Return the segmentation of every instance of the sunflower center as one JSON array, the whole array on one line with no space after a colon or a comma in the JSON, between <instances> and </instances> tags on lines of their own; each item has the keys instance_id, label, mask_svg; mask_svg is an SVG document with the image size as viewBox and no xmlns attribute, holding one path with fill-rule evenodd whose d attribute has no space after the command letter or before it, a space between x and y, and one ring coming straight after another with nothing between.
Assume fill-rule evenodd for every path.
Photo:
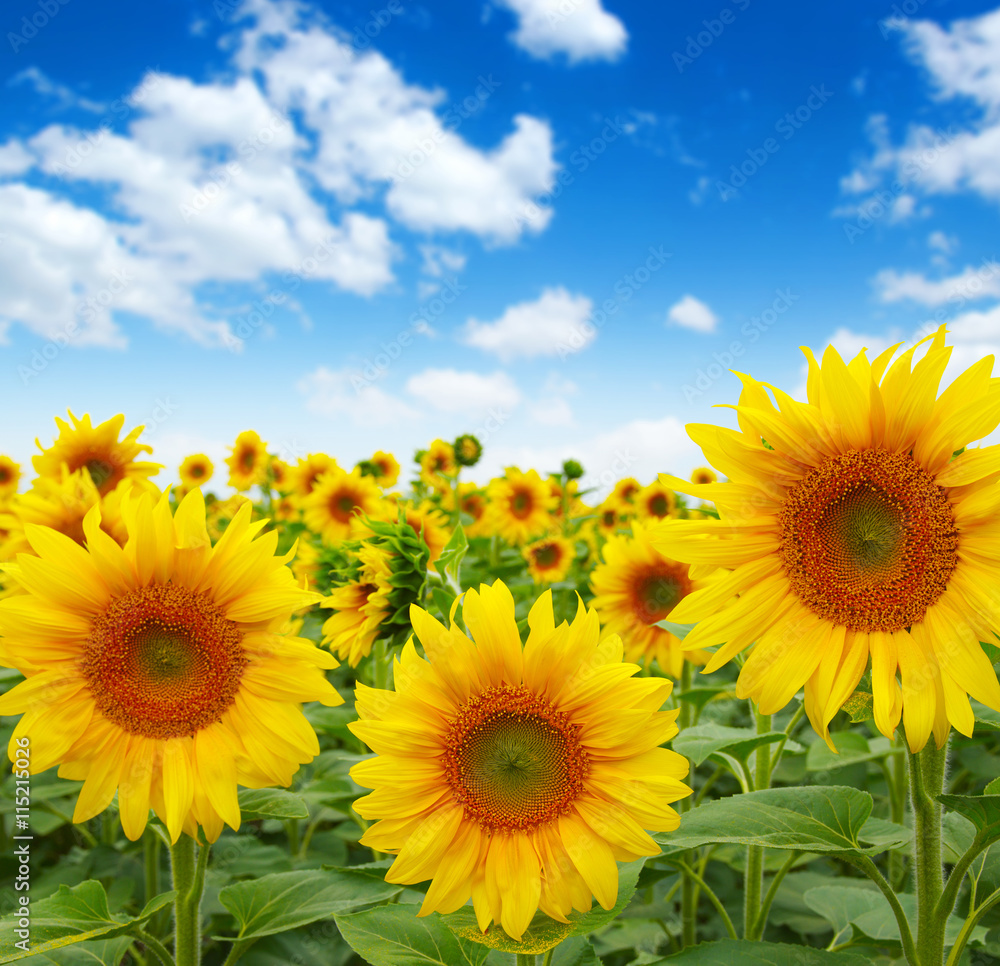
<instances>
[{"instance_id":1,"label":"sunflower center","mask_svg":"<svg viewBox=\"0 0 1000 966\"><path fill-rule=\"evenodd\" d=\"M254 450L250 449L245 449L240 456L240 464L245 472L253 471L256 461L256 454Z\"/></svg>"},{"instance_id":2,"label":"sunflower center","mask_svg":"<svg viewBox=\"0 0 1000 966\"><path fill-rule=\"evenodd\" d=\"M193 465L189 471L190 475L194 478L199 478L205 475L205 468L200 465Z\"/></svg>"},{"instance_id":3,"label":"sunflower center","mask_svg":"<svg viewBox=\"0 0 1000 966\"><path fill-rule=\"evenodd\" d=\"M353 512L358 507L358 503L351 495L344 493L340 493L334 495L329 504L332 516L341 523L349 523Z\"/></svg>"},{"instance_id":4,"label":"sunflower center","mask_svg":"<svg viewBox=\"0 0 1000 966\"><path fill-rule=\"evenodd\" d=\"M535 550L535 562L538 567L545 568L555 567L559 562L561 554L558 546L554 544L549 544Z\"/></svg>"},{"instance_id":5,"label":"sunflower center","mask_svg":"<svg viewBox=\"0 0 1000 966\"><path fill-rule=\"evenodd\" d=\"M86 461L83 465L87 469L96 488L100 490L104 485L113 475L115 468L113 464L103 459L95 458Z\"/></svg>"},{"instance_id":6,"label":"sunflower center","mask_svg":"<svg viewBox=\"0 0 1000 966\"><path fill-rule=\"evenodd\" d=\"M189 736L218 720L235 698L247 660L238 626L224 617L209 596L171 584L147 587L114 600L94 624L84 655L82 669L99 712L129 733L160 739Z\"/></svg>"},{"instance_id":7,"label":"sunflower center","mask_svg":"<svg viewBox=\"0 0 1000 966\"><path fill-rule=\"evenodd\" d=\"M666 497L662 494L656 494L650 500L648 504L648 509L651 514L658 517L666 517L669 511L669 505Z\"/></svg>"},{"instance_id":8,"label":"sunflower center","mask_svg":"<svg viewBox=\"0 0 1000 966\"><path fill-rule=\"evenodd\" d=\"M617 515L615 511L611 510L608 510L604 512L602 517L604 526L611 527L615 525L617 521Z\"/></svg>"},{"instance_id":9,"label":"sunflower center","mask_svg":"<svg viewBox=\"0 0 1000 966\"><path fill-rule=\"evenodd\" d=\"M645 570L636 575L633 585L633 610L637 619L646 624L653 624L666 618L680 600L690 592L691 584L687 572L687 566L683 564L666 564Z\"/></svg>"},{"instance_id":10,"label":"sunflower center","mask_svg":"<svg viewBox=\"0 0 1000 966\"><path fill-rule=\"evenodd\" d=\"M856 631L896 631L919 622L944 591L957 563L958 536L953 509L942 488L908 455L876 450L850 451L825 461L790 491L780 513L781 555L792 586L799 598L817 615Z\"/></svg>"},{"instance_id":11,"label":"sunflower center","mask_svg":"<svg viewBox=\"0 0 1000 966\"><path fill-rule=\"evenodd\" d=\"M512 514L519 519L524 519L531 513L532 507L532 499L530 494L523 490L519 490L514 493L510 504Z\"/></svg>"},{"instance_id":12,"label":"sunflower center","mask_svg":"<svg viewBox=\"0 0 1000 966\"><path fill-rule=\"evenodd\" d=\"M565 812L582 792L584 780L590 770L590 759L578 740L579 725L572 724L568 714L557 710L522 686L503 685L487 689L463 705L447 734L444 761L446 778L458 802L464 806L467 816L489 831L529 831L549 822Z\"/></svg>"},{"instance_id":13,"label":"sunflower center","mask_svg":"<svg viewBox=\"0 0 1000 966\"><path fill-rule=\"evenodd\" d=\"M0 465L0 484L6 484L10 480L12 475L6 466Z\"/></svg>"}]
</instances>

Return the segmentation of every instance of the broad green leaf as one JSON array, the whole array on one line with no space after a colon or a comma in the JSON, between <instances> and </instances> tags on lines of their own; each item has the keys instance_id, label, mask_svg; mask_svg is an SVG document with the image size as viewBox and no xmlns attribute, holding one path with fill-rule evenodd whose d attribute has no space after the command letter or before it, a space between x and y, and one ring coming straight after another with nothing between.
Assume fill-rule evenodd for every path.
<instances>
[{"instance_id":1,"label":"broad green leaf","mask_svg":"<svg viewBox=\"0 0 1000 966\"><path fill-rule=\"evenodd\" d=\"M436 914L424 917L417 916L420 907L415 904L392 904L353 914L336 916L336 924L342 936L366 963L375 966L481 966L490 954L489 947L467 941L452 932Z\"/></svg>"},{"instance_id":2,"label":"broad green leaf","mask_svg":"<svg viewBox=\"0 0 1000 966\"><path fill-rule=\"evenodd\" d=\"M987 784L984 790L984 795L1000 795L1000 776Z\"/></svg>"},{"instance_id":3,"label":"broad green leaf","mask_svg":"<svg viewBox=\"0 0 1000 966\"><path fill-rule=\"evenodd\" d=\"M963 815L974 824L978 832L984 835L988 842L1000 838L1000 795L969 796L940 795L936 798L946 809Z\"/></svg>"},{"instance_id":4,"label":"broad green leaf","mask_svg":"<svg viewBox=\"0 0 1000 966\"><path fill-rule=\"evenodd\" d=\"M694 624L678 624L665 620L655 622L653 626L658 626L670 632L680 639L683 640L687 635L696 625Z\"/></svg>"},{"instance_id":5,"label":"broad green leaf","mask_svg":"<svg viewBox=\"0 0 1000 966\"><path fill-rule=\"evenodd\" d=\"M386 900L402 891L402 886L385 883L377 873L341 869L337 870L308 870L271 874L258 879L232 884L219 891L219 901L237 919L240 929L238 937L218 937L230 941L270 935L305 925L339 912L346 912L357 907Z\"/></svg>"},{"instance_id":6,"label":"broad green leaf","mask_svg":"<svg viewBox=\"0 0 1000 966\"><path fill-rule=\"evenodd\" d=\"M72 888L62 884L54 895L30 904L30 950L18 948L15 944L25 938L17 934L17 919L13 916L4 917L0 922L0 964L13 962L31 955L43 954L85 941L98 939L109 940L125 934L150 917L154 912L173 897L155 897L139 917L112 916L109 910L107 896L101 883L94 880L87 880Z\"/></svg>"},{"instance_id":7,"label":"broad green leaf","mask_svg":"<svg viewBox=\"0 0 1000 966\"><path fill-rule=\"evenodd\" d=\"M461 586L459 578L461 564L468 550L468 542L462 525L457 525L454 530L449 540L441 552L435 565L439 573L443 573L451 586L457 593L461 593Z\"/></svg>"},{"instance_id":8,"label":"broad green leaf","mask_svg":"<svg viewBox=\"0 0 1000 966\"><path fill-rule=\"evenodd\" d=\"M551 966L602 966L594 949L587 940L581 937L573 937L561 943L556 949L552 958Z\"/></svg>"},{"instance_id":9,"label":"broad green leaf","mask_svg":"<svg viewBox=\"0 0 1000 966\"><path fill-rule=\"evenodd\" d=\"M470 905L442 917L443 922L458 935L465 939L509 952L545 952L567 937L587 935L606 925L616 918L632 899L645 858L619 866L619 891L615 906L610 911L597 906L586 913L572 912L567 916L569 923L561 923L540 912L536 914L519 943L513 940L495 922L484 934L479 928L474 911Z\"/></svg>"},{"instance_id":10,"label":"broad green leaf","mask_svg":"<svg viewBox=\"0 0 1000 966\"><path fill-rule=\"evenodd\" d=\"M858 789L842 786L779 788L748 793L706 803L683 815L680 828L673 832L656 834L654 838L663 848L673 851L692 848L711 843L753 845L816 852L862 852L872 855L889 847L881 840L865 844L864 826L871 814L873 803L870 795ZM878 832L884 837L885 828L881 825Z\"/></svg>"},{"instance_id":11,"label":"broad green leaf","mask_svg":"<svg viewBox=\"0 0 1000 966\"><path fill-rule=\"evenodd\" d=\"M831 733L831 737L838 750L837 754L833 753L822 739L817 739L809 748L806 761L807 770L812 772L829 771L856 763L879 759L892 752L891 742L883 736L870 741L862 735L853 732L845 731Z\"/></svg>"},{"instance_id":12,"label":"broad green leaf","mask_svg":"<svg viewBox=\"0 0 1000 966\"><path fill-rule=\"evenodd\" d=\"M887 900L877 891L870 894L868 909L851 918L850 923L855 929L855 941L863 937L878 943L892 942L901 943L898 925ZM898 893L897 898L909 923L917 922L917 900L915 895L907 893ZM945 939L947 945L953 944L964 923L964 919L952 914L946 922ZM975 927L972 935L978 939L985 938L987 931L985 927ZM824 892L822 888L812 892Z\"/></svg>"},{"instance_id":13,"label":"broad green leaf","mask_svg":"<svg viewBox=\"0 0 1000 966\"><path fill-rule=\"evenodd\" d=\"M873 694L863 691L855 691L847 700L842 707L854 724L872 720L874 716L873 707Z\"/></svg>"},{"instance_id":14,"label":"broad green leaf","mask_svg":"<svg viewBox=\"0 0 1000 966\"><path fill-rule=\"evenodd\" d=\"M243 821L248 821L260 819L308 819L309 813L307 805L301 797L281 789L270 788L260 789L239 789L238 794L239 804Z\"/></svg>"},{"instance_id":15,"label":"broad green leaf","mask_svg":"<svg viewBox=\"0 0 1000 966\"><path fill-rule=\"evenodd\" d=\"M807 906L829 922L836 936L849 927L852 922L872 909L873 900L876 890L873 884L866 886L864 881L859 880L857 885L839 885L833 884L811 889L804 893L803 900ZM884 902L884 897L878 896Z\"/></svg>"},{"instance_id":16,"label":"broad green leaf","mask_svg":"<svg viewBox=\"0 0 1000 966\"><path fill-rule=\"evenodd\" d=\"M710 702L714 699L724 697L736 697L732 686L716 686L714 687L692 687L676 695L678 700L692 704L700 711Z\"/></svg>"},{"instance_id":17,"label":"broad green leaf","mask_svg":"<svg viewBox=\"0 0 1000 966\"><path fill-rule=\"evenodd\" d=\"M759 746L777 743L785 737L783 732L774 731L759 735L753 729L727 727L712 723L687 728L673 740L671 747L678 753L689 759L695 767L716 754L727 754L744 763L749 755Z\"/></svg>"},{"instance_id":18,"label":"broad green leaf","mask_svg":"<svg viewBox=\"0 0 1000 966\"><path fill-rule=\"evenodd\" d=\"M126 935L107 940L92 940L57 949L38 955L33 955L30 966L119 966L124 962L132 962L125 956L136 939Z\"/></svg>"},{"instance_id":19,"label":"broad green leaf","mask_svg":"<svg viewBox=\"0 0 1000 966\"><path fill-rule=\"evenodd\" d=\"M648 966L726 966L870 966L871 960L867 954L847 950L834 952L802 946L742 940L724 940L716 942L703 943L685 950L668 958L657 960Z\"/></svg>"}]
</instances>

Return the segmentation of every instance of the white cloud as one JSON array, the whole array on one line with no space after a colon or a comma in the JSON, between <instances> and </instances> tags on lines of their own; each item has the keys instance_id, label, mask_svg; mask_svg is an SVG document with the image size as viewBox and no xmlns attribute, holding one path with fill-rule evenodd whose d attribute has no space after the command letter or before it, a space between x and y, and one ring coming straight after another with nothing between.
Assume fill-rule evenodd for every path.
<instances>
[{"instance_id":1,"label":"white cloud","mask_svg":"<svg viewBox=\"0 0 1000 966\"><path fill-rule=\"evenodd\" d=\"M350 369L333 370L325 366L320 366L297 383L297 390L306 397L305 406L310 412L333 418L346 417L356 426L375 426L392 425L400 421L415 418L419 414L403 401L389 394L377 385L373 384L358 371Z\"/></svg>"},{"instance_id":2,"label":"white cloud","mask_svg":"<svg viewBox=\"0 0 1000 966\"><path fill-rule=\"evenodd\" d=\"M550 59L559 54L566 54L570 64L591 60L617 60L625 51L629 34L620 20L603 9L601 0L499 0L518 16L518 27L511 36L512 42L537 59Z\"/></svg>"},{"instance_id":3,"label":"white cloud","mask_svg":"<svg viewBox=\"0 0 1000 966\"><path fill-rule=\"evenodd\" d=\"M927 69L938 100L972 99L980 115L964 124L940 130L921 124L910 125L903 143L893 146L884 114L870 118L867 130L875 151L841 182L842 191L849 194L869 193L895 177L909 193L944 194L968 191L1000 203L1000 167L996 160L1000 153L1000 8L978 17L953 21L947 28L929 20L900 20L893 23L903 36L904 45L912 59Z\"/></svg>"},{"instance_id":4,"label":"white cloud","mask_svg":"<svg viewBox=\"0 0 1000 966\"><path fill-rule=\"evenodd\" d=\"M984 260L983 264L977 268L968 266L959 275L933 280L918 272L899 273L892 269L886 269L878 273L874 281L880 301L888 303L905 300L915 301L927 306L936 306L951 302L962 304L967 301L1000 296L1000 264Z\"/></svg>"},{"instance_id":5,"label":"white cloud","mask_svg":"<svg viewBox=\"0 0 1000 966\"><path fill-rule=\"evenodd\" d=\"M208 345L233 344L226 320L235 307L211 311L197 302L199 285L258 284L268 276L289 273L367 297L394 282L392 263L402 254L390 238L390 218L418 231L467 231L491 243L512 243L524 232L544 229L552 209L529 221L515 214L551 185L555 168L549 124L524 114L513 118L510 132L493 148L477 148L460 137L443 104L444 92L409 84L383 54L358 50L307 6L282 0L244 0L238 30L225 40L233 59L228 79L199 83L187 77L151 72L131 96L120 99L128 125L91 129L52 124L31 137L0 144L0 176L24 176L33 167L48 176L45 190L23 183L1 185L7 203L0 205L0 233L12 237L0 254L0 333L17 322L48 338L57 319L64 325L78 315L82 343L124 344L114 313L128 311ZM124 293L86 318L75 306L105 286L112 267L125 266L135 278ZM38 90L65 99L68 94L36 70L19 75ZM442 268L455 269L461 256L442 248L436 257ZM487 99L498 84L487 77L469 96ZM107 207L88 207L80 187L109 200ZM397 162L413 168L403 177Z\"/></svg>"},{"instance_id":6,"label":"white cloud","mask_svg":"<svg viewBox=\"0 0 1000 966\"><path fill-rule=\"evenodd\" d=\"M717 318L706 304L689 294L685 294L682 298L669 309L667 315L668 324L671 323L703 333L710 333L714 331L718 322Z\"/></svg>"},{"instance_id":7,"label":"white cloud","mask_svg":"<svg viewBox=\"0 0 1000 966\"><path fill-rule=\"evenodd\" d=\"M460 338L466 344L493 353L505 362L518 358L533 358L543 356L564 356L580 351L592 342L596 335L596 327L587 323L593 307L592 301L584 295L573 295L563 287L545 288L538 300L510 305L497 320L490 322L469 319Z\"/></svg>"},{"instance_id":8,"label":"white cloud","mask_svg":"<svg viewBox=\"0 0 1000 966\"><path fill-rule=\"evenodd\" d=\"M459 371L451 368L443 369L430 368L410 377L406 384L407 391L428 405L442 412L455 413L479 412L492 408L510 410L517 406L521 398L520 391L508 375L499 370L489 375L468 371Z\"/></svg>"},{"instance_id":9,"label":"white cloud","mask_svg":"<svg viewBox=\"0 0 1000 966\"><path fill-rule=\"evenodd\" d=\"M571 407L565 399L560 397L544 397L531 404L529 410L531 418L537 423L547 426L558 427L566 427L574 425L575 421Z\"/></svg>"},{"instance_id":10,"label":"white cloud","mask_svg":"<svg viewBox=\"0 0 1000 966\"><path fill-rule=\"evenodd\" d=\"M950 236L939 229L930 233L927 240L928 247L946 255L950 254L956 250L959 244L959 239L955 236Z\"/></svg>"}]
</instances>

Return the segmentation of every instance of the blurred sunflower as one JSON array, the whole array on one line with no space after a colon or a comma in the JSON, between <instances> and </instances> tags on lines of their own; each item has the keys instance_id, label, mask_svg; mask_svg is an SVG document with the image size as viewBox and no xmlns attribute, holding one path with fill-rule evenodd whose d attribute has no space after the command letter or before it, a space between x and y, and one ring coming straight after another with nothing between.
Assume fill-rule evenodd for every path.
<instances>
[{"instance_id":1,"label":"blurred sunflower","mask_svg":"<svg viewBox=\"0 0 1000 966\"><path fill-rule=\"evenodd\" d=\"M392 454L380 450L375 452L368 461L373 470L372 475L383 489L388 489L394 486L398 480L401 467Z\"/></svg>"},{"instance_id":2,"label":"blurred sunflower","mask_svg":"<svg viewBox=\"0 0 1000 966\"><path fill-rule=\"evenodd\" d=\"M537 584L553 583L564 579L568 573L575 558L575 547L572 542L558 535L552 535L526 545L522 550L522 554L527 562L529 573Z\"/></svg>"},{"instance_id":3,"label":"blurred sunflower","mask_svg":"<svg viewBox=\"0 0 1000 966\"><path fill-rule=\"evenodd\" d=\"M658 480L654 481L642 489L636 498L635 505L637 515L640 520L657 520L669 518L673 515L677 504L674 492Z\"/></svg>"},{"instance_id":4,"label":"blurred sunflower","mask_svg":"<svg viewBox=\"0 0 1000 966\"><path fill-rule=\"evenodd\" d=\"M456 461L461 466L470 467L477 464L482 455L483 449L482 445L477 437L471 434L465 434L457 438L453 445L453 449Z\"/></svg>"},{"instance_id":5,"label":"blurred sunflower","mask_svg":"<svg viewBox=\"0 0 1000 966\"><path fill-rule=\"evenodd\" d=\"M39 441L35 442L43 452L32 457L32 464L39 477L60 480L63 464L72 472L82 469L87 471L101 495L109 493L124 479L145 480L163 467L159 464L134 461L141 452L152 453L152 447L136 442L144 427L136 427L122 440L117 439L124 424L124 415L120 414L94 427L88 414L79 419L69 412L72 425L56 417L59 434L49 449L44 449Z\"/></svg>"},{"instance_id":6,"label":"blurred sunflower","mask_svg":"<svg viewBox=\"0 0 1000 966\"><path fill-rule=\"evenodd\" d=\"M485 491L473 482L459 483L457 490L457 498L459 511L466 519L461 519L466 535L470 537L490 535L486 525L488 500ZM442 503L448 510L453 510L455 506L455 495L452 491L445 494Z\"/></svg>"},{"instance_id":7,"label":"blurred sunflower","mask_svg":"<svg viewBox=\"0 0 1000 966\"><path fill-rule=\"evenodd\" d=\"M456 474L458 467L452 445L440 439L435 439L421 457L420 462L421 467L420 478L428 485L438 489L444 489L450 486L449 481L444 477L452 477Z\"/></svg>"},{"instance_id":8,"label":"blurred sunflower","mask_svg":"<svg viewBox=\"0 0 1000 966\"><path fill-rule=\"evenodd\" d=\"M309 496L302 501L305 525L320 536L327 545L334 545L348 538L351 532L352 521L357 514L371 515L377 512L382 496L379 488L370 477L365 477L355 468L350 474L337 467L322 474Z\"/></svg>"},{"instance_id":9,"label":"blurred sunflower","mask_svg":"<svg viewBox=\"0 0 1000 966\"><path fill-rule=\"evenodd\" d=\"M211 460L204 454L194 454L186 457L179 467L179 476L182 486L188 489L202 485L210 480L214 472L214 466Z\"/></svg>"},{"instance_id":10,"label":"blurred sunflower","mask_svg":"<svg viewBox=\"0 0 1000 966\"><path fill-rule=\"evenodd\" d=\"M692 590L707 586L704 581L696 582L690 576L688 565L668 559L655 549L644 526L636 520L632 528L632 536L612 535L603 548L603 561L591 573L591 587L595 595L592 603L608 632L619 634L624 642L626 659L636 661L645 658L647 662L656 660L661 670L672 677L679 679L685 658L696 664L704 664L709 655L702 651L685 654L680 640L666 629L655 626L657 622L668 619L675 606Z\"/></svg>"},{"instance_id":11,"label":"blurred sunflower","mask_svg":"<svg viewBox=\"0 0 1000 966\"><path fill-rule=\"evenodd\" d=\"M5 455L0 454L0 502L16 493L21 477L20 466L9 457Z\"/></svg>"},{"instance_id":12,"label":"blurred sunflower","mask_svg":"<svg viewBox=\"0 0 1000 966\"><path fill-rule=\"evenodd\" d=\"M290 491L293 495L303 499L311 494L319 478L326 472L340 469L335 459L323 453L313 453L304 458L299 458L296 466L291 468L289 481Z\"/></svg>"},{"instance_id":13,"label":"blurred sunflower","mask_svg":"<svg viewBox=\"0 0 1000 966\"><path fill-rule=\"evenodd\" d=\"M231 454L225 461L230 470L228 484L240 492L249 490L252 486L262 484L266 481L269 461L266 445L255 431L250 430L239 434L231 450Z\"/></svg>"},{"instance_id":14,"label":"blurred sunflower","mask_svg":"<svg viewBox=\"0 0 1000 966\"><path fill-rule=\"evenodd\" d=\"M596 509L596 530L605 537L610 537L619 531L622 527L626 525L626 521L621 512L619 503L609 497L602 502Z\"/></svg>"},{"instance_id":15,"label":"blurred sunflower","mask_svg":"<svg viewBox=\"0 0 1000 966\"><path fill-rule=\"evenodd\" d=\"M290 481L292 469L286 462L276 457L271 457L268 468L268 479L270 483L271 489L275 490L282 494L289 492L291 485Z\"/></svg>"},{"instance_id":16,"label":"blurred sunflower","mask_svg":"<svg viewBox=\"0 0 1000 966\"><path fill-rule=\"evenodd\" d=\"M692 473L690 481L696 485L706 485L712 483L717 482L718 478L716 473L711 469L707 467L701 467L695 469Z\"/></svg>"},{"instance_id":17,"label":"blurred sunflower","mask_svg":"<svg viewBox=\"0 0 1000 966\"><path fill-rule=\"evenodd\" d=\"M988 589L1000 582L996 550L1000 536L1000 446L966 450L967 443L986 437L1000 423L1000 379L990 378L994 358L986 357L958 376L939 397L939 384L951 355L942 326L914 365L915 345L890 366L896 345L869 362L863 350L848 364L829 346L820 367L808 349L807 403L800 403L774 387L775 407L762 383L745 374L738 406L739 432L708 425L689 426L689 434L730 481L700 486L669 480L676 489L715 502L722 519L661 523L652 542L666 554L693 564L733 568L716 586L690 594L673 613L674 621L698 624L685 640L685 647L719 647L705 670L719 667L756 640L739 676L736 694L756 700L763 714L779 710L804 686L806 711L816 731L829 741L828 724L862 677L871 656L875 725L889 737L902 719L911 751L920 750L932 732L940 748L951 727L970 735L975 721L966 694L1000 711L1000 683L979 641L991 640L1000 624L1000 599Z\"/></svg>"},{"instance_id":18,"label":"blurred sunflower","mask_svg":"<svg viewBox=\"0 0 1000 966\"><path fill-rule=\"evenodd\" d=\"M625 477L618 481L608 499L609 502L616 504L622 513L631 514L635 513L635 501L642 488L641 484L633 477Z\"/></svg>"},{"instance_id":19,"label":"blurred sunflower","mask_svg":"<svg viewBox=\"0 0 1000 966\"><path fill-rule=\"evenodd\" d=\"M471 897L481 930L494 921L519 941L537 909L563 923L571 910L588 911L592 896L610 910L618 897L618 862L660 853L646 830L676 830L680 818L668 804L688 795L686 759L659 746L676 734L676 711L658 711L672 689L669 680L635 676L639 666L622 664L622 645L615 635L601 641L597 614L581 606L572 624L555 626L550 591L530 609L528 642L521 646L511 593L501 582L466 592L462 617L474 640L453 625L448 629L416 605L410 609L414 628L428 658L419 657L411 639L394 667L395 693L357 685L358 721L349 726L377 755L352 767L353 780L375 791L354 803L363 818L377 820L361 838L364 845L397 855L385 878L401 884L432 880L419 914L454 912Z\"/></svg>"},{"instance_id":20,"label":"blurred sunflower","mask_svg":"<svg viewBox=\"0 0 1000 966\"><path fill-rule=\"evenodd\" d=\"M509 467L504 477L493 479L488 486L490 524L494 532L512 544L521 545L532 537L545 532L550 526L550 514L555 502L548 484L534 469L524 473L515 467Z\"/></svg>"},{"instance_id":21,"label":"blurred sunflower","mask_svg":"<svg viewBox=\"0 0 1000 966\"><path fill-rule=\"evenodd\" d=\"M27 536L37 557L22 555L9 571L27 593L0 602L0 659L28 678L0 698L0 715L23 715L11 738L10 755L19 736L31 736L31 771L38 774L60 763L59 776L84 782L72 819L81 823L107 809L117 789L121 823L129 840L141 837L151 807L164 822L174 842L183 831L194 837L200 824L209 842L218 838L224 823L240 827L237 786L288 785L297 768L320 752L315 735L299 708L300 701L343 702L320 670L337 666L334 658L308 641L279 633L291 612L319 598L296 587L285 558L274 556L277 533L258 534L264 523L250 524L250 505L244 506L215 548L209 542L201 491L191 491L172 516L166 495L155 503L147 494L122 506L129 538L123 549L100 529L99 508L91 509L83 523L89 550L48 528L28 525Z\"/></svg>"}]
</instances>

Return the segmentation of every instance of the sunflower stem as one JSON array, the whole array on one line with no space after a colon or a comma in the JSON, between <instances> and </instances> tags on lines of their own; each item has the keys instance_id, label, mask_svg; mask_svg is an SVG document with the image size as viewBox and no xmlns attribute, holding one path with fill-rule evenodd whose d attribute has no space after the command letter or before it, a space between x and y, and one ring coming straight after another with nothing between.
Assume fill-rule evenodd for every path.
<instances>
[{"instance_id":1,"label":"sunflower stem","mask_svg":"<svg viewBox=\"0 0 1000 966\"><path fill-rule=\"evenodd\" d=\"M160 892L159 886L160 882L159 868L161 849L161 841L151 829L147 828L143 838L144 860L144 899L147 904Z\"/></svg>"},{"instance_id":2,"label":"sunflower stem","mask_svg":"<svg viewBox=\"0 0 1000 966\"><path fill-rule=\"evenodd\" d=\"M744 939L754 939L754 930L761 911L761 898L763 887L763 873L764 851L762 846L748 846L744 887ZM754 775L753 790L761 790L768 787L770 778L770 758L767 746L761 745L754 752ZM771 731L771 715L765 715L754 709L758 736Z\"/></svg>"},{"instance_id":3,"label":"sunflower stem","mask_svg":"<svg viewBox=\"0 0 1000 966\"><path fill-rule=\"evenodd\" d=\"M914 837L915 877L918 905L918 916L916 949L918 966L941 966L944 960L944 932L946 916L938 916L937 909L944 887L942 857L942 808L934 799L943 791L947 756L947 745L939 750L929 743L921 752L909 754L909 773L911 800L914 816Z\"/></svg>"},{"instance_id":4,"label":"sunflower stem","mask_svg":"<svg viewBox=\"0 0 1000 966\"><path fill-rule=\"evenodd\" d=\"M173 886L177 893L174 906L175 928L174 958L177 966L199 966L201 949L200 922L200 908L209 849L208 845L201 846L195 862L195 839L183 833L176 843L171 846L171 858Z\"/></svg>"},{"instance_id":5,"label":"sunflower stem","mask_svg":"<svg viewBox=\"0 0 1000 966\"><path fill-rule=\"evenodd\" d=\"M374 688L384 690L388 688L388 656L385 638L380 638L375 642L373 671L374 679Z\"/></svg>"},{"instance_id":6,"label":"sunflower stem","mask_svg":"<svg viewBox=\"0 0 1000 966\"><path fill-rule=\"evenodd\" d=\"M531 953L516 953L516 966L535 966L536 960L535 954Z\"/></svg>"},{"instance_id":7,"label":"sunflower stem","mask_svg":"<svg viewBox=\"0 0 1000 966\"><path fill-rule=\"evenodd\" d=\"M682 949L696 944L697 904L697 886L695 880L686 872L682 872L681 900L682 940ZM694 708L691 702L678 699L679 708L678 725L681 732L691 726ZM683 694L690 689L692 680L692 664L686 659L682 663L679 694ZM683 798L677 804L678 812L683 813L694 806L690 798Z\"/></svg>"}]
</instances>

